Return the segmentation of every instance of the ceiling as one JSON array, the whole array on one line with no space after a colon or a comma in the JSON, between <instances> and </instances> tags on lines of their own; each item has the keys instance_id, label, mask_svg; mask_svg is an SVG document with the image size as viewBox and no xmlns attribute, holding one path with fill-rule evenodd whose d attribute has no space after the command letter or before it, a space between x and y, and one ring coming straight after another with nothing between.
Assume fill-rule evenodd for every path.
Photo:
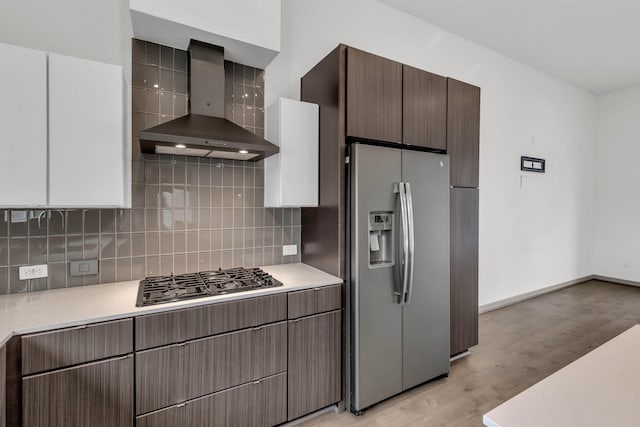
<instances>
[{"instance_id":1,"label":"ceiling","mask_svg":"<svg viewBox=\"0 0 640 427\"><path fill-rule=\"evenodd\" d=\"M584 89L600 94L640 84L640 53L637 48L640 37L640 0L538 0L534 1L502 0L379 0L384 3L459 35Z\"/></svg>"}]
</instances>

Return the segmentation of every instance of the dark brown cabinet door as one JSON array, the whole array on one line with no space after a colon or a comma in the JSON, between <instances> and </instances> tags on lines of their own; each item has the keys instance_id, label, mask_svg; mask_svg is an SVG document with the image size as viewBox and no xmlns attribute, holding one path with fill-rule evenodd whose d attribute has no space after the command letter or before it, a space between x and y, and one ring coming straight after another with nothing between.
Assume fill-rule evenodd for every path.
<instances>
[{"instance_id":1,"label":"dark brown cabinet door","mask_svg":"<svg viewBox=\"0 0 640 427\"><path fill-rule=\"evenodd\" d=\"M479 134L480 112L480 88L472 85L449 78L448 83L447 130L447 152L450 156L450 185L456 187L478 187L479 159Z\"/></svg>"},{"instance_id":2,"label":"dark brown cabinet door","mask_svg":"<svg viewBox=\"0 0 640 427\"><path fill-rule=\"evenodd\" d=\"M335 403L341 400L341 310L294 320L289 322L288 412L289 421Z\"/></svg>"},{"instance_id":3,"label":"dark brown cabinet door","mask_svg":"<svg viewBox=\"0 0 640 427\"><path fill-rule=\"evenodd\" d=\"M405 144L439 150L446 150L447 104L447 78L408 66L403 64L403 143Z\"/></svg>"},{"instance_id":4,"label":"dark brown cabinet door","mask_svg":"<svg viewBox=\"0 0 640 427\"><path fill-rule=\"evenodd\" d=\"M348 48L347 53L346 109L347 121L346 132L347 136L396 143L402 143L402 64L352 48Z\"/></svg>"},{"instance_id":5,"label":"dark brown cabinet door","mask_svg":"<svg viewBox=\"0 0 640 427\"><path fill-rule=\"evenodd\" d=\"M4 345L0 347L0 427L6 427L6 348Z\"/></svg>"},{"instance_id":6,"label":"dark brown cabinet door","mask_svg":"<svg viewBox=\"0 0 640 427\"><path fill-rule=\"evenodd\" d=\"M472 188L451 188L450 209L451 220L450 225L451 241L451 277L451 355L462 352L478 343L478 248L479 190Z\"/></svg>"},{"instance_id":7,"label":"dark brown cabinet door","mask_svg":"<svg viewBox=\"0 0 640 427\"><path fill-rule=\"evenodd\" d=\"M174 427L178 426L201 427L217 427L221 426L240 427L270 427L286 421L286 374L282 373L262 380L233 388L191 401L142 416L137 419L137 427Z\"/></svg>"},{"instance_id":8,"label":"dark brown cabinet door","mask_svg":"<svg viewBox=\"0 0 640 427\"><path fill-rule=\"evenodd\" d=\"M94 363L47 373L30 376L23 379L23 427L131 427L133 419L133 356L128 356L123 358Z\"/></svg>"},{"instance_id":9,"label":"dark brown cabinet door","mask_svg":"<svg viewBox=\"0 0 640 427\"><path fill-rule=\"evenodd\" d=\"M199 397L244 383L286 371L287 367L287 322L282 322L255 328L136 353L136 412L142 414Z\"/></svg>"}]
</instances>

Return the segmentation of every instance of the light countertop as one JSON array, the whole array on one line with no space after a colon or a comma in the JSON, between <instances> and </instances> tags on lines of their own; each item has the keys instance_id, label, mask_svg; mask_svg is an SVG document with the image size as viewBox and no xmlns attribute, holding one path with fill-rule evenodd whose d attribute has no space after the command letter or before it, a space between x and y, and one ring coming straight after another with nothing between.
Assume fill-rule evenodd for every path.
<instances>
[{"instance_id":1,"label":"light countertop","mask_svg":"<svg viewBox=\"0 0 640 427\"><path fill-rule=\"evenodd\" d=\"M636 325L497 407L484 415L483 422L488 427L569 427L640 426L640 370L638 366L638 353L640 349L640 325Z\"/></svg>"},{"instance_id":2,"label":"light countertop","mask_svg":"<svg viewBox=\"0 0 640 427\"><path fill-rule=\"evenodd\" d=\"M226 301L238 300L251 297L288 292L296 290L342 283L341 279L302 263L260 267L284 284L280 287L267 288L143 307L135 307L138 292L139 280L131 281L8 295L0 297L0 345L4 344L12 335L29 333L135 316Z\"/></svg>"}]
</instances>

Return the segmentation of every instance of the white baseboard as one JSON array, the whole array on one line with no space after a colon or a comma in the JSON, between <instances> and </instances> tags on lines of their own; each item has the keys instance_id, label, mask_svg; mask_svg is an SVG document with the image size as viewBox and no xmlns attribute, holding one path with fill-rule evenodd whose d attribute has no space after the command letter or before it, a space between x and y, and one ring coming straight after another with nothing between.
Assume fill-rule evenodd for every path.
<instances>
[{"instance_id":1,"label":"white baseboard","mask_svg":"<svg viewBox=\"0 0 640 427\"><path fill-rule=\"evenodd\" d=\"M460 359L471 355L471 354L470 350L467 350L450 357L450 363Z\"/></svg>"},{"instance_id":2,"label":"white baseboard","mask_svg":"<svg viewBox=\"0 0 640 427\"><path fill-rule=\"evenodd\" d=\"M597 275L593 275L592 278L596 280L604 281L613 283L618 284L631 286L640 287L640 282L621 279L605 276Z\"/></svg>"},{"instance_id":3,"label":"white baseboard","mask_svg":"<svg viewBox=\"0 0 640 427\"><path fill-rule=\"evenodd\" d=\"M594 275L590 275L575 279L561 283L518 295L494 302L478 306L480 314L508 306L530 299L564 288L578 284L596 278ZM638 286L640 286L639 282Z\"/></svg>"},{"instance_id":4,"label":"white baseboard","mask_svg":"<svg viewBox=\"0 0 640 427\"><path fill-rule=\"evenodd\" d=\"M598 280L623 285L640 287L640 282L599 275L590 275L547 287L508 298L479 306L479 314L484 313L511 305L530 299L555 291L561 289L591 280Z\"/></svg>"}]
</instances>

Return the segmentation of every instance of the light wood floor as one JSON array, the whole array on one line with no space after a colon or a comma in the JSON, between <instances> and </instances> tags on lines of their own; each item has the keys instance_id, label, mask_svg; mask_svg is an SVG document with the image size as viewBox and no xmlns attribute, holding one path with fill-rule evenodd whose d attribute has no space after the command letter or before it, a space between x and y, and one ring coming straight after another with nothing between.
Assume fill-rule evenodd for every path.
<instances>
[{"instance_id":1,"label":"light wood floor","mask_svg":"<svg viewBox=\"0 0 640 427\"><path fill-rule=\"evenodd\" d=\"M479 345L471 349L471 355L452 364L449 378L440 380L418 387L372 407L359 418L349 413L328 413L304 423L304 427L333 426L428 426L482 427L482 415L517 394L612 338L640 321L640 288L618 285L594 280L481 315L479 326Z\"/></svg>"}]
</instances>

